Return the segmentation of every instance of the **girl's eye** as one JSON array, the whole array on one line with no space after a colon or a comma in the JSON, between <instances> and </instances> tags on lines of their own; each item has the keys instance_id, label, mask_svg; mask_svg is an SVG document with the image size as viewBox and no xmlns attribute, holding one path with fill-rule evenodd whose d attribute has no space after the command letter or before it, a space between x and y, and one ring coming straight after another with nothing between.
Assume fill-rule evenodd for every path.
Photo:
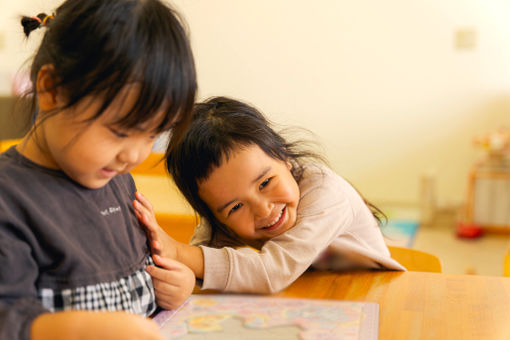
<instances>
[{"instance_id":1,"label":"girl's eye","mask_svg":"<svg viewBox=\"0 0 510 340\"><path fill-rule=\"evenodd\" d=\"M268 185L271 180L271 178L268 178L264 180L259 186L259 190L261 190L266 186Z\"/></svg>"},{"instance_id":2,"label":"girl's eye","mask_svg":"<svg viewBox=\"0 0 510 340\"><path fill-rule=\"evenodd\" d=\"M242 207L242 203L237 203L237 204L233 206L230 210L228 214L230 217L230 214L234 213L236 211Z\"/></svg>"},{"instance_id":3,"label":"girl's eye","mask_svg":"<svg viewBox=\"0 0 510 340\"><path fill-rule=\"evenodd\" d=\"M116 136L120 138L125 138L129 136L125 133L112 128L110 128L110 131Z\"/></svg>"},{"instance_id":4,"label":"girl's eye","mask_svg":"<svg viewBox=\"0 0 510 340\"><path fill-rule=\"evenodd\" d=\"M148 138L152 140L156 139L163 135L163 133L161 132L156 132L152 131L151 134L148 135Z\"/></svg>"}]
</instances>

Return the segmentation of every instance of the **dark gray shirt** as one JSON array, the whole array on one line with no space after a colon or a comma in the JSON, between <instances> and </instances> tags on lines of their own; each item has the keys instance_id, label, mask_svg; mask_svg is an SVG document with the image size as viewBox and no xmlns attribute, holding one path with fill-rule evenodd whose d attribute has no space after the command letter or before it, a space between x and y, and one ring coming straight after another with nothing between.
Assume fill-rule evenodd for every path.
<instances>
[{"instance_id":1,"label":"dark gray shirt","mask_svg":"<svg viewBox=\"0 0 510 340\"><path fill-rule=\"evenodd\" d=\"M49 169L38 165L25 158L13 147L0 155L0 339L29 339L30 324L36 316L49 310L42 302L41 291L56 293L72 292L81 287L87 287L105 283L115 283L135 273L142 273L149 254L146 236L135 216L131 205L136 189L133 179L129 174L116 176L104 187L97 189L86 188L73 181L61 171ZM153 291L152 282L146 286Z\"/></svg>"}]
</instances>

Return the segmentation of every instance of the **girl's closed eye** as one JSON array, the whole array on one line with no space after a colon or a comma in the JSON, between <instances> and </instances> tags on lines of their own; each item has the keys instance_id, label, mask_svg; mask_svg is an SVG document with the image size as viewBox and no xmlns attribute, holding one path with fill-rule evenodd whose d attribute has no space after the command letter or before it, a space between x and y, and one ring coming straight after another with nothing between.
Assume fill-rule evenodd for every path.
<instances>
[{"instance_id":1,"label":"girl's closed eye","mask_svg":"<svg viewBox=\"0 0 510 340\"><path fill-rule=\"evenodd\" d=\"M272 177L270 178L268 178L263 181L259 186L259 190L261 190L269 184L272 179Z\"/></svg>"},{"instance_id":2,"label":"girl's closed eye","mask_svg":"<svg viewBox=\"0 0 510 340\"><path fill-rule=\"evenodd\" d=\"M161 132L152 130L145 133L147 134L149 139L153 140L158 138L164 134L164 132ZM142 129L139 131L143 133L145 131Z\"/></svg>"},{"instance_id":3,"label":"girl's closed eye","mask_svg":"<svg viewBox=\"0 0 510 340\"><path fill-rule=\"evenodd\" d=\"M238 210L242 207L242 203L238 203L236 204L229 210L228 215L229 216L233 213Z\"/></svg>"},{"instance_id":4,"label":"girl's closed eye","mask_svg":"<svg viewBox=\"0 0 510 340\"><path fill-rule=\"evenodd\" d=\"M109 129L116 137L120 138L124 138L128 137L128 134L126 133L111 127L109 127Z\"/></svg>"}]
</instances>

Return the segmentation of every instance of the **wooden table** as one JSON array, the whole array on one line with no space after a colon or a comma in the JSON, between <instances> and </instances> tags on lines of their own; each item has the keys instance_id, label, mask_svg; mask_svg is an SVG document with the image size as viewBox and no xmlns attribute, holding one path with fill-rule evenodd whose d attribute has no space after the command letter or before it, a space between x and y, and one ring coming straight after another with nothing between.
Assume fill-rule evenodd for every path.
<instances>
[{"instance_id":1,"label":"wooden table","mask_svg":"<svg viewBox=\"0 0 510 340\"><path fill-rule=\"evenodd\" d=\"M300 297L375 302L380 304L379 339L442 339L510 339L510 278L481 276L455 275L415 272L360 272L338 273L319 271L311 271L306 273L285 290L275 296Z\"/></svg>"}]
</instances>

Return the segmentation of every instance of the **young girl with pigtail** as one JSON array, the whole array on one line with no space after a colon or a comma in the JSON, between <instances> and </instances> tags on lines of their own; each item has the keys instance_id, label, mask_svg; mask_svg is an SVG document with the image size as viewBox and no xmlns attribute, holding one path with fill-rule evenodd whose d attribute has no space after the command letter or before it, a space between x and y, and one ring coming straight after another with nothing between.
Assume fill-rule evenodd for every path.
<instances>
[{"instance_id":1,"label":"young girl with pigtail","mask_svg":"<svg viewBox=\"0 0 510 340\"><path fill-rule=\"evenodd\" d=\"M151 315L157 307L173 308L179 305L190 295L196 281L191 270L180 262L151 255L146 234L137 219L132 208L136 188L129 171L148 157L155 140L160 134L171 129L177 140L189 123L196 90L196 79L193 59L186 33L176 13L159 0L67 0L51 15L42 14L21 19L27 38L35 28L44 28L45 32L32 64L30 72L33 88L30 94L34 125L20 143L0 155L0 339L18 340L63 339L163 339L155 323L145 317Z\"/></svg>"}]
</instances>

